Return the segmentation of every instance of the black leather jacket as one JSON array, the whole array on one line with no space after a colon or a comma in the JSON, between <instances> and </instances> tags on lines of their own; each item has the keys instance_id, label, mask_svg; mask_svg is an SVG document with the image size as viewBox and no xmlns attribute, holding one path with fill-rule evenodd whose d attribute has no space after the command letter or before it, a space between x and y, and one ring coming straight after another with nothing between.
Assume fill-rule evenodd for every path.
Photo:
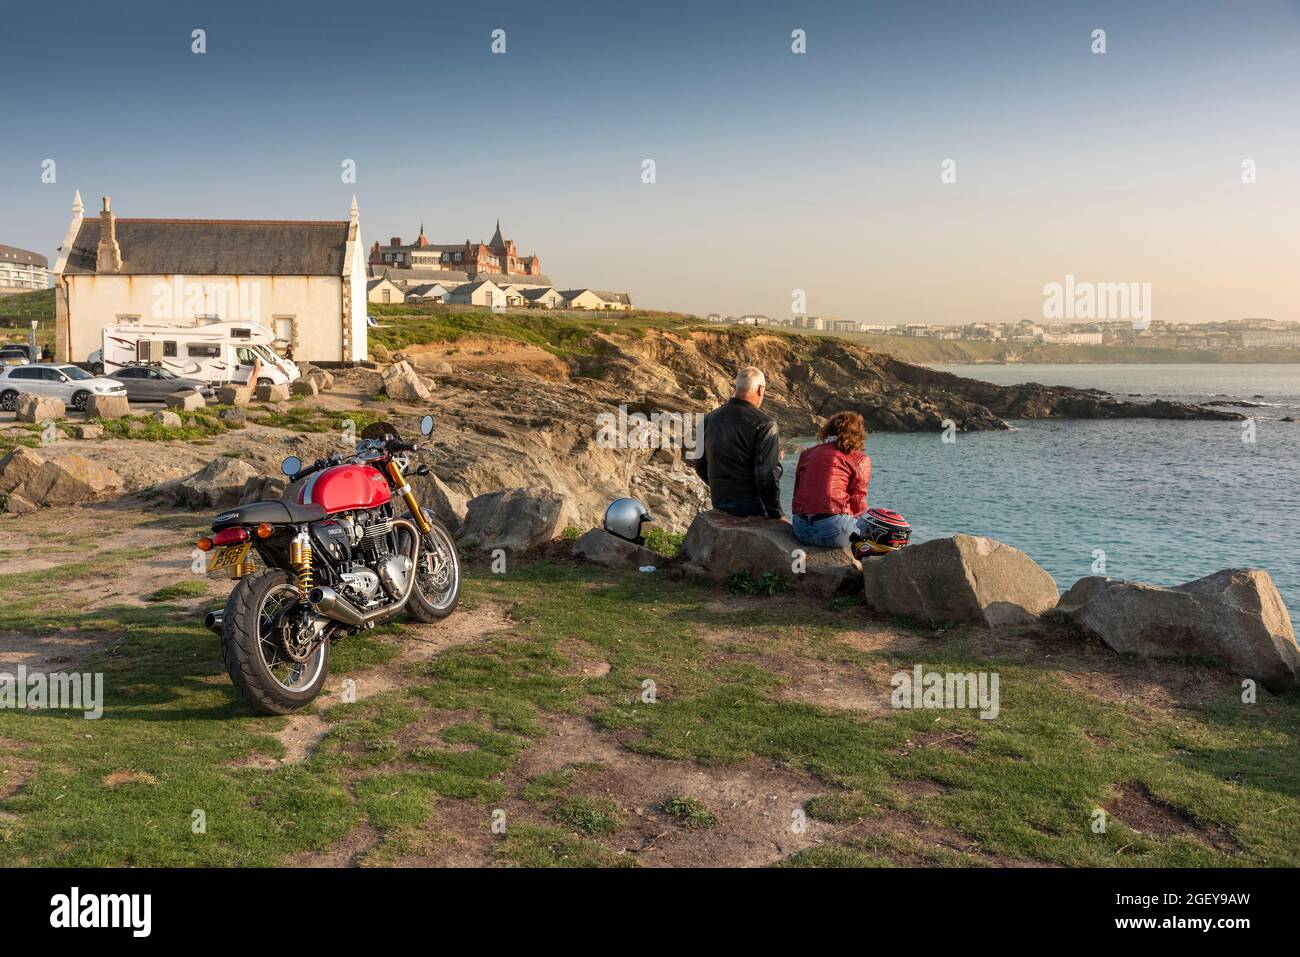
<instances>
[{"instance_id":1,"label":"black leather jacket","mask_svg":"<svg viewBox=\"0 0 1300 957\"><path fill-rule=\"evenodd\" d=\"M696 471L709 486L712 498L722 500L758 496L770 518L782 517L779 501L779 482L782 475L777 423L746 400L733 398L704 417L702 431L704 455L690 461Z\"/></svg>"}]
</instances>

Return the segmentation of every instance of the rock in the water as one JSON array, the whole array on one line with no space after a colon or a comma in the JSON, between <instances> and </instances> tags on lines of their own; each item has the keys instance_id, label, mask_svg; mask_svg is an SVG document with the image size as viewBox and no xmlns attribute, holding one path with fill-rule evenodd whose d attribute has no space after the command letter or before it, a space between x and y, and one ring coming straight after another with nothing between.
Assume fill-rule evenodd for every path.
<instances>
[{"instance_id":1,"label":"rock in the water","mask_svg":"<svg viewBox=\"0 0 1300 957\"><path fill-rule=\"evenodd\" d=\"M1289 614L1268 572L1256 569L1227 569L1173 588L1098 577L1081 578L1061 599L1058 610L1066 618L1116 651L1151 657L1201 656L1215 659L1232 672L1255 679L1274 691L1294 686L1300 676L1300 654Z\"/></svg>"},{"instance_id":2,"label":"rock in the water","mask_svg":"<svg viewBox=\"0 0 1300 957\"><path fill-rule=\"evenodd\" d=\"M63 401L56 397L25 393L18 396L16 404L16 421L21 422L34 423L63 418L65 414L65 407Z\"/></svg>"},{"instance_id":3,"label":"rock in the water","mask_svg":"<svg viewBox=\"0 0 1300 957\"><path fill-rule=\"evenodd\" d=\"M466 545L488 551L500 548L510 553L521 553L552 540L568 525L576 521L576 510L568 497L544 488L515 488L493 492L478 496L469 502L463 530L463 540Z\"/></svg>"},{"instance_id":4,"label":"rock in the water","mask_svg":"<svg viewBox=\"0 0 1300 957\"><path fill-rule=\"evenodd\" d=\"M167 410L159 410L152 413L152 418L163 426L169 428L181 428L183 423L181 418L177 413Z\"/></svg>"},{"instance_id":5,"label":"rock in the water","mask_svg":"<svg viewBox=\"0 0 1300 957\"><path fill-rule=\"evenodd\" d=\"M116 472L76 454L68 454L44 462L39 470L14 491L33 504L55 507L81 504L121 491L124 484L123 479Z\"/></svg>"},{"instance_id":6,"label":"rock in the water","mask_svg":"<svg viewBox=\"0 0 1300 957\"><path fill-rule=\"evenodd\" d=\"M297 395L314 396L318 394L320 390L317 379L310 377L301 377L293 382L291 388L292 394Z\"/></svg>"},{"instance_id":7,"label":"rock in the water","mask_svg":"<svg viewBox=\"0 0 1300 957\"><path fill-rule=\"evenodd\" d=\"M989 626L1027 623L1055 606L1060 594L1051 575L1021 551L989 538L960 535L907 546L893 553L870 558L862 563L864 592L868 606L878 613L904 616L927 622L975 622Z\"/></svg>"},{"instance_id":8,"label":"rock in the water","mask_svg":"<svg viewBox=\"0 0 1300 957\"><path fill-rule=\"evenodd\" d=\"M770 571L782 575L793 584L827 595L854 588L859 566L848 549L828 548L804 545L797 540L789 523L781 520L761 518L738 518L716 510L699 513L689 528L681 547L687 570L721 580L741 572L757 575Z\"/></svg>"},{"instance_id":9,"label":"rock in the water","mask_svg":"<svg viewBox=\"0 0 1300 957\"><path fill-rule=\"evenodd\" d=\"M196 391L188 390L174 393L165 397L164 402L167 407L179 409L183 411L190 411L203 408L207 405L204 397Z\"/></svg>"},{"instance_id":10,"label":"rock in the water","mask_svg":"<svg viewBox=\"0 0 1300 957\"><path fill-rule=\"evenodd\" d=\"M218 389L217 396L219 404L239 407L246 406L251 399L251 388L246 384L229 384Z\"/></svg>"},{"instance_id":11,"label":"rock in the water","mask_svg":"<svg viewBox=\"0 0 1300 957\"><path fill-rule=\"evenodd\" d=\"M43 455L25 446L18 446L0 458L0 494L7 493L21 485L37 473L46 460Z\"/></svg>"},{"instance_id":12,"label":"rock in the water","mask_svg":"<svg viewBox=\"0 0 1300 957\"><path fill-rule=\"evenodd\" d=\"M452 489L435 474L425 476L411 475L408 479L422 508L431 513L437 518L455 535L464 524L468 506L468 498Z\"/></svg>"},{"instance_id":13,"label":"rock in the water","mask_svg":"<svg viewBox=\"0 0 1300 957\"><path fill-rule=\"evenodd\" d=\"M103 434L103 426L95 423L85 423L81 424L74 424L68 427L73 438L84 440L93 440L102 438Z\"/></svg>"},{"instance_id":14,"label":"rock in the water","mask_svg":"<svg viewBox=\"0 0 1300 957\"><path fill-rule=\"evenodd\" d=\"M131 412L127 396L119 395L91 395L87 400L85 412L88 418L115 419L129 416Z\"/></svg>"},{"instance_id":15,"label":"rock in the water","mask_svg":"<svg viewBox=\"0 0 1300 957\"><path fill-rule=\"evenodd\" d=\"M188 476L164 483L158 487L158 492L182 507L199 508L205 507L220 509L238 504L242 499L249 480L259 476L257 470L242 460L227 456L223 456L212 460L200 470Z\"/></svg>"},{"instance_id":16,"label":"rock in the water","mask_svg":"<svg viewBox=\"0 0 1300 957\"><path fill-rule=\"evenodd\" d=\"M575 542L573 550L574 555L590 561L609 566L657 566L663 564L665 559L656 553L644 547L614 535L601 528L593 528L584 534Z\"/></svg>"},{"instance_id":17,"label":"rock in the water","mask_svg":"<svg viewBox=\"0 0 1300 957\"><path fill-rule=\"evenodd\" d=\"M401 361L385 368L381 373L386 394L394 400L413 402L429 402L432 397L427 387L408 362Z\"/></svg>"},{"instance_id":18,"label":"rock in the water","mask_svg":"<svg viewBox=\"0 0 1300 957\"><path fill-rule=\"evenodd\" d=\"M290 386L288 384L258 385L256 391L256 396L259 401L266 402L275 402L288 401L291 394Z\"/></svg>"}]
</instances>

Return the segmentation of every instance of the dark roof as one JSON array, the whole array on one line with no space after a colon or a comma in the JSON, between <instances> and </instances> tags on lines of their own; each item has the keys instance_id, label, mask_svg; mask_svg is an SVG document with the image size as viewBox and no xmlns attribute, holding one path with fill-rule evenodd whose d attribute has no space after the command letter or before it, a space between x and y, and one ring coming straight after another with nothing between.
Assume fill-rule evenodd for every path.
<instances>
[{"instance_id":1,"label":"dark roof","mask_svg":"<svg viewBox=\"0 0 1300 957\"><path fill-rule=\"evenodd\" d=\"M631 305L631 299L629 294L602 290L593 290L599 297L608 302L616 302Z\"/></svg>"},{"instance_id":2,"label":"dark roof","mask_svg":"<svg viewBox=\"0 0 1300 957\"><path fill-rule=\"evenodd\" d=\"M527 289L523 291L524 297L531 300L538 299L549 293L559 293L551 287L541 287L543 288Z\"/></svg>"},{"instance_id":3,"label":"dark roof","mask_svg":"<svg viewBox=\"0 0 1300 957\"><path fill-rule=\"evenodd\" d=\"M368 267L369 275L373 276L386 271L395 283L415 283L438 282L448 286L473 281L488 280L500 286L508 285L531 286L553 286L551 280L544 274L506 276L501 274L480 271L472 277L468 272L461 270L446 270L426 268L403 268L371 263Z\"/></svg>"},{"instance_id":4,"label":"dark roof","mask_svg":"<svg viewBox=\"0 0 1300 957\"><path fill-rule=\"evenodd\" d=\"M48 261L46 257L34 252L16 247L0 244L0 260L15 261L48 269Z\"/></svg>"},{"instance_id":5,"label":"dark roof","mask_svg":"<svg viewBox=\"0 0 1300 957\"><path fill-rule=\"evenodd\" d=\"M121 275L303 275L342 276L349 228L348 221L262 221L117 219L116 236L123 260ZM95 273L100 230L99 217L84 219L67 259L66 274Z\"/></svg>"},{"instance_id":6,"label":"dark roof","mask_svg":"<svg viewBox=\"0 0 1300 957\"><path fill-rule=\"evenodd\" d=\"M506 247L502 234L499 219L497 219L495 232L488 244L489 248L504 251Z\"/></svg>"}]
</instances>

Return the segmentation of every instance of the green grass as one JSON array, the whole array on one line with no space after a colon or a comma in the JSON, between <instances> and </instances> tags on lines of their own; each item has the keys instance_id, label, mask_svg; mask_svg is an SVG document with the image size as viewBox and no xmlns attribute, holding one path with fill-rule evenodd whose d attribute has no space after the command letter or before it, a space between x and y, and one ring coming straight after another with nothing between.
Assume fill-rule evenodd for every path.
<instances>
[{"instance_id":1,"label":"green grass","mask_svg":"<svg viewBox=\"0 0 1300 957\"><path fill-rule=\"evenodd\" d=\"M158 589L147 599L151 602L170 602L182 599L206 595L208 591L206 580L195 578L178 582Z\"/></svg>"},{"instance_id":2,"label":"green grass","mask_svg":"<svg viewBox=\"0 0 1300 957\"><path fill-rule=\"evenodd\" d=\"M719 824L717 816L698 799L690 796L675 796L666 799L659 804L660 810L681 827L692 830L712 829Z\"/></svg>"},{"instance_id":3,"label":"green grass","mask_svg":"<svg viewBox=\"0 0 1300 957\"><path fill-rule=\"evenodd\" d=\"M678 556L685 537L685 533L675 532L670 532L664 529L652 526L644 531L644 537L645 547L662 555L669 558Z\"/></svg>"},{"instance_id":4,"label":"green grass","mask_svg":"<svg viewBox=\"0 0 1300 957\"><path fill-rule=\"evenodd\" d=\"M506 577L470 570L466 602L498 601L511 609L511 629L425 660L395 658L411 627L401 623L336 645L335 672L361 681L378 665L399 669L404 686L315 711L325 736L302 763L266 766L286 751L275 735L290 719L251 716L226 679L216 641L192 613L168 600L144 606L83 607L109 563L139 558L134 548L88 556L47 571L0 576L0 627L28 634L103 635L107 643L79 668L105 674L105 717L0 709L0 767L35 761L23 786L0 802L0 844L10 865L281 865L304 851L322 851L363 823L379 834L363 863L392 863L436 855L449 833L482 841L492 861L510 866L627 866L619 841L626 816L615 795L586 785L592 765L573 764L525 778L518 775L520 758L562 718L589 720L640 755L707 769L753 761L808 775L816 792L803 810L834 836L785 862L804 866L977 865L1005 859L1071 866L1300 865L1300 696L1262 696L1256 705L1242 706L1232 684L1195 662L1170 666L1177 685L1225 689L1173 711L1153 709L1134 696L1112 702L1083 694L1058 677L1052 656L985 659L963 628L871 653L844 641L866 627L859 610L784 598L756 604L742 619L714 586L574 565L519 564ZM997 670L1003 707L996 722L951 712L903 711L872 715L794 700L782 690L801 673L832 667L868 676L917 665L940 671ZM1142 835L1114 817L1103 835L1091 832L1091 813L1127 782L1138 782L1193 821L1232 833L1240 850L1226 855L1186 836ZM715 819L714 834L725 835L728 818L685 795L669 795L660 809L684 827ZM900 818L959 837L967 852L911 838L894 824ZM579 679L566 651L574 642L612 667L603 677ZM504 834L488 830L493 811L511 807ZM194 810L206 812L207 833L190 830ZM139 778L113 787L105 779L122 770ZM963 747L917 744L929 738L962 740ZM656 682L655 704L641 698L646 679ZM1091 670L1124 667L1108 657Z\"/></svg>"}]
</instances>

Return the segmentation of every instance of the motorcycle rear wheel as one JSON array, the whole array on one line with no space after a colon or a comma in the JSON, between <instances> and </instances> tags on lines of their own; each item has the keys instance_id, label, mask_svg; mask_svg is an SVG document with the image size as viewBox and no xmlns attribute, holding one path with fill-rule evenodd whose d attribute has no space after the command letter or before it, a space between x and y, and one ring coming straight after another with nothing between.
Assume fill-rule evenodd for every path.
<instances>
[{"instance_id":1,"label":"motorcycle rear wheel","mask_svg":"<svg viewBox=\"0 0 1300 957\"><path fill-rule=\"evenodd\" d=\"M264 714L289 714L302 709L320 693L328 676L330 659L330 638L326 636L305 662L295 662L284 653L271 629L278 615L298 604L297 589L292 577L283 569L262 569L239 580L225 607L222 632L222 653L230 678L250 706Z\"/></svg>"}]
</instances>

